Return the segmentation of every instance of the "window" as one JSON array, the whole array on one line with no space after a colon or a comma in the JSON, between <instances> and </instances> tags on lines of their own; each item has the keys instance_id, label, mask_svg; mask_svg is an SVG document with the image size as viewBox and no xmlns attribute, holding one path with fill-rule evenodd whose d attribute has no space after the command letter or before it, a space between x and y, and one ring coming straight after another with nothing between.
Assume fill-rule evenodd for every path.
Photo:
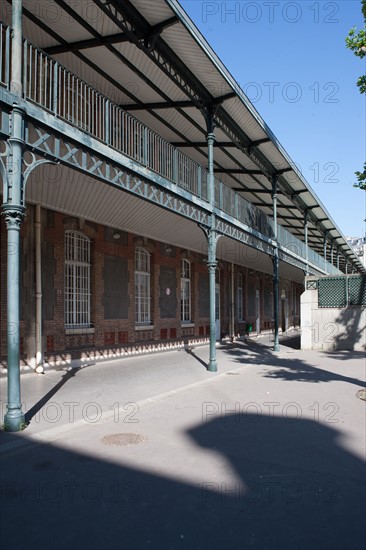
<instances>
[{"instance_id":1,"label":"window","mask_svg":"<svg viewBox=\"0 0 366 550\"><path fill-rule=\"evenodd\" d=\"M150 283L150 256L149 252L139 246L135 252L135 300L136 324L143 325L147 325L151 324L151 306Z\"/></svg>"},{"instance_id":2,"label":"window","mask_svg":"<svg viewBox=\"0 0 366 550\"><path fill-rule=\"evenodd\" d=\"M74 231L66 231L65 236L65 323L66 327L90 327L90 239L81 233Z\"/></svg>"},{"instance_id":3,"label":"window","mask_svg":"<svg viewBox=\"0 0 366 550\"><path fill-rule=\"evenodd\" d=\"M181 264L181 322L191 322L191 265L189 261L185 259L182 259Z\"/></svg>"},{"instance_id":4,"label":"window","mask_svg":"<svg viewBox=\"0 0 366 550\"><path fill-rule=\"evenodd\" d=\"M241 273L239 273L238 276L237 297L237 317L239 321L243 321L243 278Z\"/></svg>"}]
</instances>

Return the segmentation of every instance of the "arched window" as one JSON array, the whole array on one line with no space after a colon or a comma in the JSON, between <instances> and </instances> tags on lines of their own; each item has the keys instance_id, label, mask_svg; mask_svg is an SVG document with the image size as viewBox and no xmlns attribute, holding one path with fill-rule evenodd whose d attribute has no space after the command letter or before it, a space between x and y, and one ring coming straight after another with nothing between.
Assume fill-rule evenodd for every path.
<instances>
[{"instance_id":1,"label":"arched window","mask_svg":"<svg viewBox=\"0 0 366 550\"><path fill-rule=\"evenodd\" d=\"M150 269L150 253L143 248L137 247L135 251L135 302L136 324L143 325L151 324L151 308Z\"/></svg>"},{"instance_id":2,"label":"arched window","mask_svg":"<svg viewBox=\"0 0 366 550\"><path fill-rule=\"evenodd\" d=\"M187 259L182 259L181 262L181 322L191 322L191 264Z\"/></svg>"},{"instance_id":3,"label":"arched window","mask_svg":"<svg viewBox=\"0 0 366 550\"><path fill-rule=\"evenodd\" d=\"M238 274L237 285L237 315L238 321L243 321L243 278L241 273Z\"/></svg>"},{"instance_id":4,"label":"arched window","mask_svg":"<svg viewBox=\"0 0 366 550\"><path fill-rule=\"evenodd\" d=\"M65 279L64 283L65 301L65 326L70 328L74 327L81 328L90 326L90 239L81 233L76 231L66 231L65 236Z\"/></svg>"}]
</instances>

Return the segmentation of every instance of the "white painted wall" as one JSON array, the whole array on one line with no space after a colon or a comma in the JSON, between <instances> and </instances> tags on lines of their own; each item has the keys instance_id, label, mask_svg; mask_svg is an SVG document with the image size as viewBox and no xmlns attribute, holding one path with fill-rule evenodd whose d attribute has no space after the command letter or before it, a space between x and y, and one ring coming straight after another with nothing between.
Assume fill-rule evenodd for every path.
<instances>
[{"instance_id":1,"label":"white painted wall","mask_svg":"<svg viewBox=\"0 0 366 550\"><path fill-rule=\"evenodd\" d=\"M305 290L301 296L301 349L326 350L338 349L362 351L365 352L366 348L366 308L361 306L352 306L345 308L318 308L318 289L312 289L310 290ZM318 280L318 277L306 277L305 282L305 289L307 288L307 281Z\"/></svg>"}]
</instances>

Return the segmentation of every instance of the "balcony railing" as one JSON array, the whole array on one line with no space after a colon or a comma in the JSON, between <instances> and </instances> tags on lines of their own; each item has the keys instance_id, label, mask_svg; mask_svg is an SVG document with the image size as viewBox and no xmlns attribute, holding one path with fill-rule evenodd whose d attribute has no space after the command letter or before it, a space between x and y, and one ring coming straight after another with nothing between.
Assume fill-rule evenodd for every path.
<instances>
[{"instance_id":1,"label":"balcony railing","mask_svg":"<svg viewBox=\"0 0 366 550\"><path fill-rule=\"evenodd\" d=\"M193 194L206 201L208 200L207 183L207 170L111 101L92 86L82 80L28 41L24 41L23 56L23 97L87 133ZM219 180L215 178L215 206L219 209L270 238L274 236L273 220L263 212ZM0 84L9 90L11 79L10 55L11 47L11 29L0 22ZM281 244L304 258L306 257L306 248L304 243L278 224L278 239ZM338 269L308 247L308 261L332 274L341 273Z\"/></svg>"}]
</instances>

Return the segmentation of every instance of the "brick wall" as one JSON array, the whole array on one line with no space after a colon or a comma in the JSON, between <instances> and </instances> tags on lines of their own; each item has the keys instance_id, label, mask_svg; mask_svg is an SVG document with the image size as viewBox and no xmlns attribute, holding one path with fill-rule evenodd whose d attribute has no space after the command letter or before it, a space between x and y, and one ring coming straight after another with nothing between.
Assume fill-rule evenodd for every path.
<instances>
[{"instance_id":1,"label":"brick wall","mask_svg":"<svg viewBox=\"0 0 366 550\"><path fill-rule=\"evenodd\" d=\"M43 348L46 362L62 361L89 356L108 356L145 345L151 347L159 343L182 342L192 339L207 341L209 334L209 317L200 315L199 298L199 284L208 284L207 267L203 255L121 231L115 240L113 229L48 210L42 209L42 246L44 264L42 290L44 303L42 327L43 333ZM91 239L91 318L92 328L88 330L65 330L64 313L64 239L66 230L77 230ZM271 296L273 277L246 267L235 266L234 277L234 302L237 298L237 274L241 272L243 283L243 322L238 321L236 304L234 334L241 337L245 332L245 323L252 323L255 331L255 298L251 294L258 289L260 294L261 331L272 327L272 315L263 301ZM135 246L143 246L151 255L151 318L154 326L137 330L135 323ZM216 278L220 285L220 307L221 337L230 336L231 288L231 264L220 260ZM1 219L0 264L1 273L0 286L0 318L1 322L0 349L1 362L6 362L6 231L4 221ZM180 274L182 257L191 262L191 323L182 324L180 320ZM114 296L106 286L106 263L114 266L114 260L126 277L123 294L118 294L118 286L114 283L117 299L125 299L123 318L115 318L113 303ZM34 313L34 304L28 299L20 328L23 355L22 360L26 362ZM21 236L27 240L25 248L30 256L35 240L31 226L32 216L28 216L22 226ZM31 269L25 280L22 276L22 293L32 296ZM162 284L175 279L175 288Z\"/></svg>"}]
</instances>

